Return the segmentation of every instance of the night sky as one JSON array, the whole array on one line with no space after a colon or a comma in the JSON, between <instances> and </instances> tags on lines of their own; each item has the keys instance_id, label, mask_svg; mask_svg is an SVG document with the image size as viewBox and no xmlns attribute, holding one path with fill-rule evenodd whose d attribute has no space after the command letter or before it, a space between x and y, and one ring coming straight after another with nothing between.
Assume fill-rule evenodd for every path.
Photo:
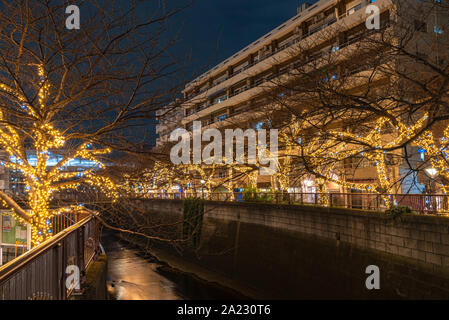
<instances>
[{"instance_id":1,"label":"night sky","mask_svg":"<svg viewBox=\"0 0 449 320\"><path fill-rule=\"evenodd\" d=\"M188 82L231 56L270 31L274 29L292 17L296 15L297 7L304 2L313 3L318 0L194 0L193 5L167 20L168 33L163 34L168 42L176 34L178 34L178 41L170 50L170 57L182 62L182 72L176 77L177 81ZM156 136L154 123L152 120L146 129L150 132L151 142L154 146ZM182 0L168 0L169 7L182 6L188 1ZM180 91L178 97L182 97ZM157 5L157 1L152 4ZM151 12L150 7L147 12Z\"/></svg>"},{"instance_id":2,"label":"night sky","mask_svg":"<svg viewBox=\"0 0 449 320\"><path fill-rule=\"evenodd\" d=\"M192 58L188 74L192 75L206 71L235 53L295 15L298 5L305 0L197 0L194 4L174 19L170 24L179 27L183 24L180 41L176 47L179 50L191 53ZM317 1L310 0L309 4Z\"/></svg>"}]
</instances>

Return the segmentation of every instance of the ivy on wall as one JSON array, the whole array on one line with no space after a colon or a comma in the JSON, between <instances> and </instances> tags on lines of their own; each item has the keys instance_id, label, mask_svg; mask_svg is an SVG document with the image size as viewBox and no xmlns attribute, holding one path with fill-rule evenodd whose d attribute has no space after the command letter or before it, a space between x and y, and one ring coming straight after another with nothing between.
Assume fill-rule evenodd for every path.
<instances>
[{"instance_id":1,"label":"ivy on wall","mask_svg":"<svg viewBox=\"0 0 449 320\"><path fill-rule=\"evenodd\" d=\"M184 208L183 209L183 216L184 216L182 233L183 239L191 239L191 243L195 249L197 248L200 242L202 224L204 212L204 203L202 199L198 198L188 198L183 201Z\"/></svg>"}]
</instances>

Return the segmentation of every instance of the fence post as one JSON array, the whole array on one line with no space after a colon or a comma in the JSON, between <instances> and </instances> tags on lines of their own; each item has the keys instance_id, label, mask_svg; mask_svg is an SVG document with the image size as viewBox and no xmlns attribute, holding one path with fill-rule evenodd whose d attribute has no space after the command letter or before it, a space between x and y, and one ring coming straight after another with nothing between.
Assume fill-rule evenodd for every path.
<instances>
[{"instance_id":1,"label":"fence post","mask_svg":"<svg viewBox=\"0 0 449 320\"><path fill-rule=\"evenodd\" d=\"M350 193L348 193L346 199L347 197L346 202L346 208L350 209L351 208L352 208L350 196Z\"/></svg>"},{"instance_id":2,"label":"fence post","mask_svg":"<svg viewBox=\"0 0 449 320\"><path fill-rule=\"evenodd\" d=\"M421 197L422 201L421 202L421 210L420 210L422 214L425 214L425 198L426 196L425 195Z\"/></svg>"}]
</instances>

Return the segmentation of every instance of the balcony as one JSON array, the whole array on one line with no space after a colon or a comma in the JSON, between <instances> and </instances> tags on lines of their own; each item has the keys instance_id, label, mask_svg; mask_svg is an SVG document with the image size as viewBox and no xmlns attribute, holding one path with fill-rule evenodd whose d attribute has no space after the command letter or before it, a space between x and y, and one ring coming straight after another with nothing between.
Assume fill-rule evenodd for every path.
<instances>
[{"instance_id":1,"label":"balcony","mask_svg":"<svg viewBox=\"0 0 449 320\"><path fill-rule=\"evenodd\" d=\"M330 17L326 18L324 22L317 23L316 25L313 25L313 29L311 28L309 32L303 35L294 37L293 39L279 47L267 52L260 57L256 60L250 63L246 66L233 73L226 77L217 81L210 87L202 89L192 96L188 95L187 99L192 99L201 94L211 89L227 80L232 78L263 61L277 53L286 49L301 41L319 31L333 24L338 21L335 15L331 15Z\"/></svg>"},{"instance_id":2,"label":"balcony","mask_svg":"<svg viewBox=\"0 0 449 320\"><path fill-rule=\"evenodd\" d=\"M273 73L267 76L261 78L257 80L251 85L246 85L233 92L228 96L223 96L218 99L216 99L211 103L207 103L203 105L199 108L193 109L189 109L192 111L187 114L187 116L192 115L200 111L210 107L227 100L242 93L259 86L266 82L283 75L287 74L296 68L310 63L326 56L334 53L350 45L359 41L367 35L363 33L342 44L320 51L308 57L304 60L300 62L292 63L280 69L278 73ZM355 73L363 70L359 68L358 70L351 71L351 73Z\"/></svg>"}]
</instances>

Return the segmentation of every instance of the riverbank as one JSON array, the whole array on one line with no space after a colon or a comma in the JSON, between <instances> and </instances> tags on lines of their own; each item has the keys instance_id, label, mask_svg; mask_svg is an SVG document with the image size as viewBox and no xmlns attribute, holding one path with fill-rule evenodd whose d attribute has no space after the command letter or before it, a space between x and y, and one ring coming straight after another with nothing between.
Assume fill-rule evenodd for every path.
<instances>
[{"instance_id":1,"label":"riverbank","mask_svg":"<svg viewBox=\"0 0 449 320\"><path fill-rule=\"evenodd\" d=\"M126 241L115 234L110 232L105 232L102 241L108 256L108 276L107 283L109 295L112 299L123 300L197 300L247 299L247 297L212 282L205 281L191 273L182 271L189 268L182 266L174 267L159 257L155 255L150 254L135 243Z\"/></svg>"},{"instance_id":2,"label":"riverbank","mask_svg":"<svg viewBox=\"0 0 449 320\"><path fill-rule=\"evenodd\" d=\"M442 262L447 263L448 218L408 215L393 217L374 213L341 209L311 208L307 207L263 204L205 202L203 215L199 225L198 220L183 222L186 218L185 203L177 200L149 200L140 202L139 213L151 224L166 226L155 231L153 235L173 240L185 239L191 230L185 226L194 225L198 232L178 250L164 241L152 241L134 236L144 246L151 245L150 250L163 261L167 261L175 268L179 267L200 277L234 289L255 298L286 299L447 299L449 292L447 268L441 266ZM381 273L381 290L371 290L366 286L367 266L377 266Z\"/></svg>"},{"instance_id":3,"label":"riverbank","mask_svg":"<svg viewBox=\"0 0 449 320\"><path fill-rule=\"evenodd\" d=\"M175 273L181 275L187 276L208 286L212 286L218 288L227 292L236 299L263 299L268 298L261 293L240 284L225 276L202 267L195 263L174 254L169 253L166 249L153 246L148 249L144 240L139 240L122 234L121 239L136 247L146 251L160 263L165 266L166 270L170 270L170 273Z\"/></svg>"}]
</instances>

